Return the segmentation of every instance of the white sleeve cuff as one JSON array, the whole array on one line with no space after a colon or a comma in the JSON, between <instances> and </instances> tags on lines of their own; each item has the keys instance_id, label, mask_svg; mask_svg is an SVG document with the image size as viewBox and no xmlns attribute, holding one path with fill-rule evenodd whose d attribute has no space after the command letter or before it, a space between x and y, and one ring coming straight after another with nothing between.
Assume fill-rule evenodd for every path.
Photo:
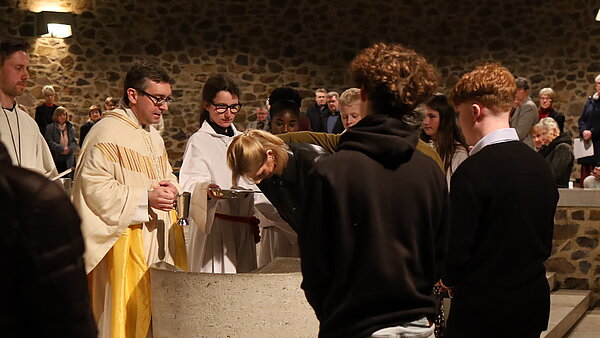
<instances>
[{"instance_id":1,"label":"white sleeve cuff","mask_svg":"<svg viewBox=\"0 0 600 338\"><path fill-rule=\"evenodd\" d=\"M140 197L137 208L133 216L132 220L132 224L137 224L147 222L149 221L149 213L148 209L149 205L148 200L148 191L144 190Z\"/></svg>"}]
</instances>

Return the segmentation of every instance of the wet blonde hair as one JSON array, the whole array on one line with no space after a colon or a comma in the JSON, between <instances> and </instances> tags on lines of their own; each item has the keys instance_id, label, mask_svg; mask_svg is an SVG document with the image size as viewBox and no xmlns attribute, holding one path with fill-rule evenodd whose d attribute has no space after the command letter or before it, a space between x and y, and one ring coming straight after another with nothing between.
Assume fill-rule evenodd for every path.
<instances>
[{"instance_id":1,"label":"wet blonde hair","mask_svg":"<svg viewBox=\"0 0 600 338\"><path fill-rule=\"evenodd\" d=\"M276 169L279 173L286 167L288 159L287 147L281 139L266 131L253 129L248 129L233 139L227 150L227 163L232 172L232 186L237 186L240 177L252 173L256 173L261 166L267 161L267 150L271 150L275 153Z\"/></svg>"}]
</instances>

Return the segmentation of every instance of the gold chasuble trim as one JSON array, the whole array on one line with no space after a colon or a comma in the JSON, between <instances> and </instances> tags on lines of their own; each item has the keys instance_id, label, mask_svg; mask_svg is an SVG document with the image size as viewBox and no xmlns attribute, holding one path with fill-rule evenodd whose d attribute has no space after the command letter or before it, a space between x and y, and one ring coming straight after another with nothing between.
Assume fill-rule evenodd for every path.
<instances>
[{"instance_id":1,"label":"gold chasuble trim","mask_svg":"<svg viewBox=\"0 0 600 338\"><path fill-rule=\"evenodd\" d=\"M140 126L133 121L125 115L112 111L108 111L110 112L105 112L103 115L103 117L108 117L108 116L117 118L128 124L135 129L141 129Z\"/></svg>"},{"instance_id":2,"label":"gold chasuble trim","mask_svg":"<svg viewBox=\"0 0 600 338\"><path fill-rule=\"evenodd\" d=\"M100 150L109 161L116 163L120 166L129 170L143 174L150 179L162 179L166 174L167 168L166 166L167 156L166 152L158 158L158 162L160 163L161 177L157 176L158 174L154 168L154 162L152 158L141 154L135 150L111 143L98 143L93 146Z\"/></svg>"}]
</instances>

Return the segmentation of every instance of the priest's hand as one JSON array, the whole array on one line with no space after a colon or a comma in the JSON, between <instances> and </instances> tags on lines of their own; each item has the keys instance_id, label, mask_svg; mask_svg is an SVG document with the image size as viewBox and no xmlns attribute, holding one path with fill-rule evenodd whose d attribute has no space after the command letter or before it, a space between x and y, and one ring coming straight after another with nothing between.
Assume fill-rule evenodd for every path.
<instances>
[{"instance_id":1,"label":"priest's hand","mask_svg":"<svg viewBox=\"0 0 600 338\"><path fill-rule=\"evenodd\" d=\"M168 188L171 190L175 197L173 198L176 198L179 193L176 186L171 182L166 180L163 180L159 182L159 186Z\"/></svg>"},{"instance_id":2,"label":"priest's hand","mask_svg":"<svg viewBox=\"0 0 600 338\"><path fill-rule=\"evenodd\" d=\"M173 192L173 189L169 186L165 186L159 185L148 192L148 200L150 207L160 210L164 211L168 211L174 208L174 205L177 194Z\"/></svg>"},{"instance_id":3,"label":"priest's hand","mask_svg":"<svg viewBox=\"0 0 600 338\"><path fill-rule=\"evenodd\" d=\"M592 132L589 130L584 130L582 133L582 134L584 141L586 141L590 140L592 136Z\"/></svg>"},{"instance_id":4,"label":"priest's hand","mask_svg":"<svg viewBox=\"0 0 600 338\"><path fill-rule=\"evenodd\" d=\"M218 185L214 184L209 184L207 188L208 188L207 191L208 199L220 199L220 197L216 195L215 194L211 189L221 190L220 189L220 187Z\"/></svg>"}]
</instances>

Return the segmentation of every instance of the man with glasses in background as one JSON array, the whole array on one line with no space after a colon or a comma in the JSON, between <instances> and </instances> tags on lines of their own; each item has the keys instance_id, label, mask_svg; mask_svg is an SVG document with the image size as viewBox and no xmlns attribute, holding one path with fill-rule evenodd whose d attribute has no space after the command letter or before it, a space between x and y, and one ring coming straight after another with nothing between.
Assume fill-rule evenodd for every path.
<instances>
[{"instance_id":1,"label":"man with glasses in background","mask_svg":"<svg viewBox=\"0 0 600 338\"><path fill-rule=\"evenodd\" d=\"M122 106L104 114L103 118L91 129L83 144L73 189L73 202L82 218L82 228L86 250L84 256L89 283L92 307L101 337L147 336L150 326L150 291L148 267L155 262L164 261L186 269L187 261L182 229L176 224L176 217L173 208L179 190L177 180L172 171L162 138L151 125L157 123L172 101L172 79L166 71L153 61L142 59L135 62L125 78Z\"/></svg>"}]
</instances>

